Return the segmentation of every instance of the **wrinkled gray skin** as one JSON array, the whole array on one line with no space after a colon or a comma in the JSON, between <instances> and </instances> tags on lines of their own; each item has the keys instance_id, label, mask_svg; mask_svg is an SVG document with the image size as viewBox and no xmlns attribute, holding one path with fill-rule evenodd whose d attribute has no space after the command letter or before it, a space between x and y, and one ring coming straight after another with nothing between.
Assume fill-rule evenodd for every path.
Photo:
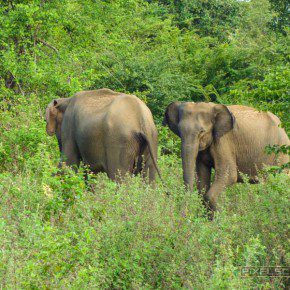
<instances>
[{"instance_id":1,"label":"wrinkled gray skin","mask_svg":"<svg viewBox=\"0 0 290 290\"><path fill-rule=\"evenodd\" d=\"M154 182L157 169L157 131L149 108L139 99L136 96L119 93L108 89L101 89L92 91L84 91L77 93L72 98L63 98L52 101L48 106L46 110L46 132L51 136L55 134L57 138L62 157L59 167L63 162L70 166L78 167L81 161L89 165L92 171L96 173L101 172L106 172L111 179L116 180L116 176L123 176L126 172L133 173L139 173L142 171L145 177L149 177L149 182Z\"/></svg>"},{"instance_id":2,"label":"wrinkled gray skin","mask_svg":"<svg viewBox=\"0 0 290 290\"><path fill-rule=\"evenodd\" d=\"M214 211L216 208L217 199L220 193L228 186L238 181L242 181L242 177L239 173L247 174L252 182L257 181L257 170L261 169L265 165L278 165L283 164L289 161L289 157L285 155L281 155L277 157L265 153L265 146L277 144L280 145L290 145L289 139L283 128L279 127L280 121L278 117L269 112L260 112L250 107L234 105L228 107L223 105L211 103L175 102L169 105L166 110L163 124L168 125L171 130L182 139L182 157L183 177L185 185L192 191L195 178L197 178L197 184L199 192L203 193L207 205ZM210 184L212 167L215 169L215 178L212 184Z\"/></svg>"}]
</instances>

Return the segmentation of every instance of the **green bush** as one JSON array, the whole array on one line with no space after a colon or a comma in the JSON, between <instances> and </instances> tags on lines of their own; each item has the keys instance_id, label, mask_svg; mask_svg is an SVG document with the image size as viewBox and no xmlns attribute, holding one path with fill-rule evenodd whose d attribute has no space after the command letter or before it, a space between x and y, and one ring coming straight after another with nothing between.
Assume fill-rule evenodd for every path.
<instances>
[{"instance_id":1,"label":"green bush","mask_svg":"<svg viewBox=\"0 0 290 290\"><path fill-rule=\"evenodd\" d=\"M167 158L163 158L161 167L164 171L171 196L166 195L163 187L160 183L155 190L142 182L139 177L127 177L119 187L103 175L91 178L87 187L82 175L71 172L61 177L55 178L48 173L41 177L28 170L13 177L10 173L1 174L1 246L2 250L1 265L1 279L2 287L30 288L55 287L92 288L204 288L245 288L274 282L281 285L285 282L280 278L241 278L240 266L262 266L285 265L289 262L289 247L287 239L287 218L289 214L287 203L289 195L289 176L282 174L268 177L268 181L257 185L237 185L227 190L220 199L221 211L213 222L207 220L201 200L197 193L190 194L183 190L181 184L176 185L176 172L171 168ZM177 179L181 180L180 171Z\"/></svg>"}]
</instances>

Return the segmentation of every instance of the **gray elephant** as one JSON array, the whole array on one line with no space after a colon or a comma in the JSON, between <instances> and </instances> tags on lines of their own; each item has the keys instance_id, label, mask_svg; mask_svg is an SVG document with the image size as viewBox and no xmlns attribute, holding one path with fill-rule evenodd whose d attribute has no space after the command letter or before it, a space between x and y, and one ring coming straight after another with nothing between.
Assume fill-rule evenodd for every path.
<instances>
[{"instance_id":1,"label":"gray elephant","mask_svg":"<svg viewBox=\"0 0 290 290\"><path fill-rule=\"evenodd\" d=\"M91 170L96 173L101 172L106 172L110 179L116 180L117 175L123 176L126 172L133 173L138 173L143 172L145 177L149 177L149 182L154 182L156 171L159 173L157 165L157 143L158 136L156 127L154 123L152 115L148 107L139 99L136 96L115 92L109 89L101 89L97 90L77 92L73 97L57 99L53 100L48 106L46 110L46 132L51 136L55 134L57 138L62 157L60 164L64 161L68 165L78 167L81 161L89 165Z\"/></svg>"},{"instance_id":2,"label":"gray elephant","mask_svg":"<svg viewBox=\"0 0 290 290\"><path fill-rule=\"evenodd\" d=\"M204 198L211 210L215 211L218 196L226 187L238 181L243 181L240 173L247 174L252 182L257 181L257 171L265 165L279 165L289 162L289 156L285 155L269 155L265 153L265 146L270 145L289 145L290 143L288 136L283 129L279 127L281 122L278 117L269 112L262 112L250 107L236 105L228 106L213 103L175 102L169 105L166 110L163 124L168 125L171 130L182 139L182 157L183 177L185 185L192 191L195 177L197 177L197 182L198 190L204 194ZM215 168L215 177L213 182L210 186L212 168Z\"/></svg>"}]
</instances>

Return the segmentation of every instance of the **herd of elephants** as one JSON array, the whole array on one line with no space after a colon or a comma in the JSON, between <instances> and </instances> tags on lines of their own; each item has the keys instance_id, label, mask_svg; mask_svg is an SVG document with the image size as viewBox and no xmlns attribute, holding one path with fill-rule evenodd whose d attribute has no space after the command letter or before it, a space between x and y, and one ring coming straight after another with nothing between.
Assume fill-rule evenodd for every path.
<instances>
[{"instance_id":1,"label":"herd of elephants","mask_svg":"<svg viewBox=\"0 0 290 290\"><path fill-rule=\"evenodd\" d=\"M280 121L278 117L270 112L262 112L250 107L238 105L227 106L220 104L200 102L177 102L168 105L164 114L163 125L167 126L177 135L181 138L181 152L184 183L189 190L193 189L194 182L196 182L199 192L203 195L205 203L213 213L216 209L218 196L227 186L242 180L242 175L246 174L251 182L257 182L257 173L265 165L280 165L289 162L289 156L284 154L267 154L264 149L268 145L290 145L289 139L284 129L280 127ZM116 180L128 172L133 174L142 173L147 180L154 183L156 173L160 174L157 164L158 133L150 110L145 103L135 96L113 91L109 89L100 89L96 90L79 92L70 98L62 98L53 100L46 108L46 130L49 135L56 135L61 155L60 166L64 163L69 166L78 167L81 161L88 165L94 173L106 172L109 178ZM214 179L211 185L211 173L213 167L215 171Z\"/></svg>"}]
</instances>

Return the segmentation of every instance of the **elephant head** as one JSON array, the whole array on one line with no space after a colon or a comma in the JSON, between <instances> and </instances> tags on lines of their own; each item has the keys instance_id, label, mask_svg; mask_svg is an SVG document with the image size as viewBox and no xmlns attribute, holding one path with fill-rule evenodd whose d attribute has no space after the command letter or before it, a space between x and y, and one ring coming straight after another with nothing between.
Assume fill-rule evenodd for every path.
<instances>
[{"instance_id":1,"label":"elephant head","mask_svg":"<svg viewBox=\"0 0 290 290\"><path fill-rule=\"evenodd\" d=\"M46 118L45 116L46 122L46 131L49 136L56 134L58 141L60 151L61 149L61 127L63 116L68 105L70 100L70 98L61 98L53 100L51 103L50 102L46 109Z\"/></svg>"},{"instance_id":2,"label":"elephant head","mask_svg":"<svg viewBox=\"0 0 290 290\"><path fill-rule=\"evenodd\" d=\"M210 103L178 102L172 102L166 109L163 125L168 125L173 132L181 138L182 144L181 152L182 156L183 177L185 185L191 190L193 189L193 184L195 176L196 165L196 161L199 151L202 151L210 147L212 143L232 129L234 125L234 118L233 116L226 106L218 104Z\"/></svg>"}]
</instances>

